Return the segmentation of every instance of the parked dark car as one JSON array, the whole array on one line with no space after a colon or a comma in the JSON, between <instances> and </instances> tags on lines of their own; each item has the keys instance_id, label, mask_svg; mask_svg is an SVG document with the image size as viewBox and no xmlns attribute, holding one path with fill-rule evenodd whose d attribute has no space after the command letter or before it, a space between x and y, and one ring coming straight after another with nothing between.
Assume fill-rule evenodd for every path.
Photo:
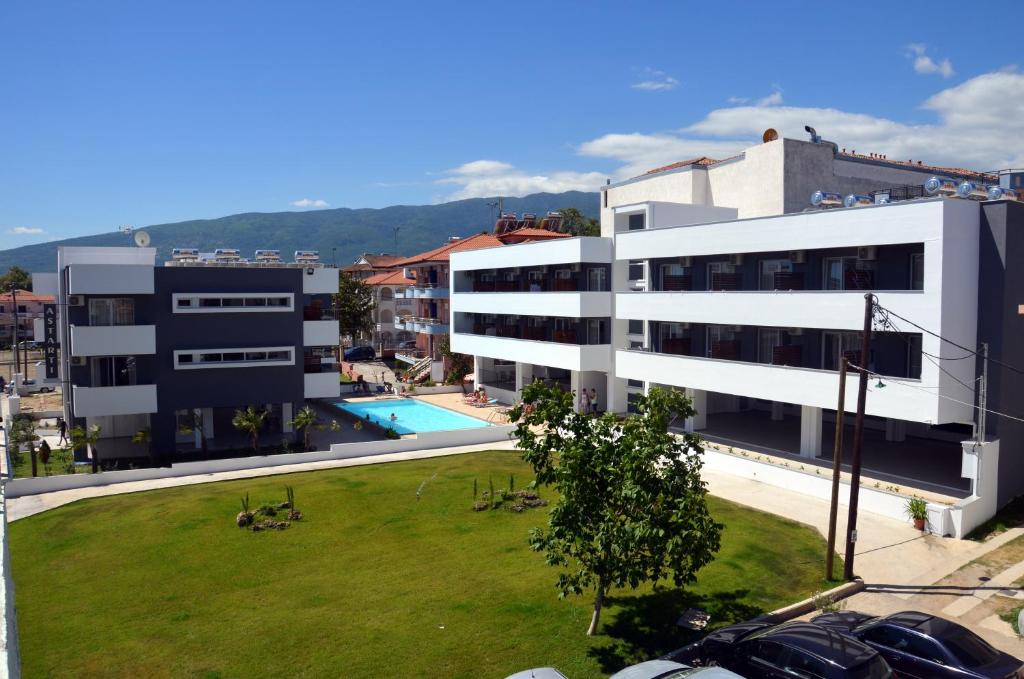
<instances>
[{"instance_id":1,"label":"parked dark car","mask_svg":"<svg viewBox=\"0 0 1024 679\"><path fill-rule=\"evenodd\" d=\"M351 362L358 361L367 361L374 360L376 356L375 350L370 346L356 346L345 349L343 356L345 361Z\"/></svg>"},{"instance_id":2,"label":"parked dark car","mask_svg":"<svg viewBox=\"0 0 1024 679\"><path fill-rule=\"evenodd\" d=\"M414 350L417 348L417 344L415 340L408 340L398 343L398 349L403 350Z\"/></svg>"},{"instance_id":3,"label":"parked dark car","mask_svg":"<svg viewBox=\"0 0 1024 679\"><path fill-rule=\"evenodd\" d=\"M844 633L878 650L901 679L1024 679L1024 665L1021 660L994 648L976 634L959 624L926 613L908 611L880 617L849 611L821 614L811 621L815 624Z\"/></svg>"},{"instance_id":4,"label":"parked dark car","mask_svg":"<svg viewBox=\"0 0 1024 679\"><path fill-rule=\"evenodd\" d=\"M679 662L703 665L718 665L750 679L895 679L892 671L882 656L870 646L830 628L805 622L790 622L779 625L754 621L725 627L710 633L699 642L664 657Z\"/></svg>"}]
</instances>

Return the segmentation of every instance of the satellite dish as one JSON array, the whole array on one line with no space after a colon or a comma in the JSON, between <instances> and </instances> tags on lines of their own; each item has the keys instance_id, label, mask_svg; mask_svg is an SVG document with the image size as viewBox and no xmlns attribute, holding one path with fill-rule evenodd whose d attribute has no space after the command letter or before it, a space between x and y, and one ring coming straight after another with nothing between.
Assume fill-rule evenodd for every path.
<instances>
[{"instance_id":1,"label":"satellite dish","mask_svg":"<svg viewBox=\"0 0 1024 679\"><path fill-rule=\"evenodd\" d=\"M135 241L136 246L143 248L148 247L151 241L149 234L143 231L136 231L133 235L134 243Z\"/></svg>"}]
</instances>

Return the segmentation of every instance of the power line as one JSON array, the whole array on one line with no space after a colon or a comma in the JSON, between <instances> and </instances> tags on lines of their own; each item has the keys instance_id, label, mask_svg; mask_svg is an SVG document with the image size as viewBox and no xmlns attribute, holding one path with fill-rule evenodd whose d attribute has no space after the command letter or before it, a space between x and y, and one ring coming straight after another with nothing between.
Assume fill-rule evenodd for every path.
<instances>
[{"instance_id":1,"label":"power line","mask_svg":"<svg viewBox=\"0 0 1024 679\"><path fill-rule=\"evenodd\" d=\"M979 352L954 342L907 319L884 307L876 307L884 312L908 323L918 329L941 340L970 353L977 356ZM989 358L988 360L1015 372L1024 375L1024 369L1019 368L994 358Z\"/></svg>"},{"instance_id":2,"label":"power line","mask_svg":"<svg viewBox=\"0 0 1024 679\"><path fill-rule=\"evenodd\" d=\"M928 391L928 388L912 385L897 381L889 382L896 385L921 391L930 395L986 412L991 414L1021 422L1024 422L1024 418L1019 417L985 408L947 396L940 394L934 394ZM867 370L868 377L877 377L880 381L886 377L868 370ZM850 362L849 367L858 370L864 370Z\"/></svg>"},{"instance_id":3,"label":"power line","mask_svg":"<svg viewBox=\"0 0 1024 679\"><path fill-rule=\"evenodd\" d=\"M948 370L938 363L937 360L961 360L975 356L971 353L961 357L946 359L942 358L921 350L921 354L940 371L968 390L973 392L975 387L964 382L954 375ZM913 346L906 336L907 334L896 326L888 317L889 311L879 306L879 311L883 318L881 321L883 328L889 328L906 343L909 348L913 349Z\"/></svg>"}]
</instances>

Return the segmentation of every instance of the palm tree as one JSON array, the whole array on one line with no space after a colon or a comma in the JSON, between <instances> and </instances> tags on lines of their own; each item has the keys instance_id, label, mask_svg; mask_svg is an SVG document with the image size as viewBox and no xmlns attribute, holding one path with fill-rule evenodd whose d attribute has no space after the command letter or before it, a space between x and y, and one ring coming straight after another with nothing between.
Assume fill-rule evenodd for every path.
<instances>
[{"instance_id":1,"label":"palm tree","mask_svg":"<svg viewBox=\"0 0 1024 679\"><path fill-rule=\"evenodd\" d=\"M99 425L94 425L87 429L80 426L73 427L71 434L72 448L76 450L85 447L88 455L92 461L92 472L97 473L99 469L98 451L94 451L93 448L100 438L101 429Z\"/></svg>"},{"instance_id":2,"label":"palm tree","mask_svg":"<svg viewBox=\"0 0 1024 679\"><path fill-rule=\"evenodd\" d=\"M248 406L245 410L237 409L231 423L234 427L249 434L253 450L258 453L259 449L259 432L263 427L269 412L264 409L257 409L252 406Z\"/></svg>"},{"instance_id":3,"label":"palm tree","mask_svg":"<svg viewBox=\"0 0 1024 679\"><path fill-rule=\"evenodd\" d=\"M297 412L291 423L293 427L302 432L304 450L308 451L312 449L310 437L311 433L311 428L317 423L317 417L315 411L307 405Z\"/></svg>"}]
</instances>

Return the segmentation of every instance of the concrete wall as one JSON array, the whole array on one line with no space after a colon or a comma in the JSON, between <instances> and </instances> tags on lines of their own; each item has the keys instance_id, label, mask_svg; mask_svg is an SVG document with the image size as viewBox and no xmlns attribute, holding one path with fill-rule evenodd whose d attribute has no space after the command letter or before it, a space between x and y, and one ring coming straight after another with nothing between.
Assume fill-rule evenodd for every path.
<instances>
[{"instance_id":1,"label":"concrete wall","mask_svg":"<svg viewBox=\"0 0 1024 679\"><path fill-rule=\"evenodd\" d=\"M15 601L15 592L11 564L7 531L6 489L0 483L0 512L3 516L0 522L0 591L0 601L3 608L3 614L0 618L0 676L4 679L17 679L21 677L20 664L20 652Z\"/></svg>"},{"instance_id":2,"label":"concrete wall","mask_svg":"<svg viewBox=\"0 0 1024 679\"><path fill-rule=\"evenodd\" d=\"M504 425L471 429L436 432L425 432L409 438L332 445L330 450L314 452L213 460L176 464L170 467L150 468L132 470L18 479L7 482L7 495L12 498L70 489L111 485L127 482L198 475L249 469L283 467L289 465L337 459L343 459L392 453L499 442L508 440L515 427Z\"/></svg>"}]
</instances>

